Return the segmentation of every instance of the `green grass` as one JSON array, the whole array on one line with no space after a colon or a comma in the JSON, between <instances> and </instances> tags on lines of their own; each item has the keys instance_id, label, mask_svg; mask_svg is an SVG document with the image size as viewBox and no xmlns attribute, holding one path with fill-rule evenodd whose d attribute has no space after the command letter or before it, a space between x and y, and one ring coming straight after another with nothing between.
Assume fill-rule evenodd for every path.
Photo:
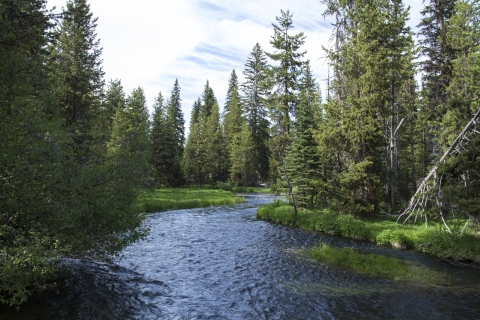
<instances>
[{"instance_id":1,"label":"green grass","mask_svg":"<svg viewBox=\"0 0 480 320\"><path fill-rule=\"evenodd\" d=\"M157 189L153 191L147 191L140 194L138 200L137 204L142 212L148 213L168 210L183 209L212 206L237 204L244 202L244 198L233 195L231 192L223 190L198 188L166 188L164 189Z\"/></svg>"},{"instance_id":2,"label":"green grass","mask_svg":"<svg viewBox=\"0 0 480 320\"><path fill-rule=\"evenodd\" d=\"M270 188L268 187L234 187L232 188L234 192L243 193L256 193L271 194L272 192Z\"/></svg>"},{"instance_id":3,"label":"green grass","mask_svg":"<svg viewBox=\"0 0 480 320\"><path fill-rule=\"evenodd\" d=\"M432 285L448 285L452 280L445 274L428 268L422 265L409 261L404 261L397 258L380 255L359 253L350 248L333 248L323 243L321 246L309 249L301 250L300 254L322 262L329 265L345 268L359 273L402 281L427 284Z\"/></svg>"},{"instance_id":4,"label":"green grass","mask_svg":"<svg viewBox=\"0 0 480 320\"><path fill-rule=\"evenodd\" d=\"M320 211L300 210L296 217L292 207L285 203L277 202L260 207L257 211L257 217L272 222L297 227L302 229L316 231L332 235L371 241L381 245L386 245L398 248L413 248L419 251L444 259L451 259L459 261L467 261L480 262L480 236L474 233L472 229L467 227L462 235L460 231L466 221L458 220L448 220L449 225L452 229L452 234L446 232L441 221L430 221L428 230L423 223L413 224L405 224L397 223L395 217L376 217L365 219L358 219L351 215L339 214L326 210Z\"/></svg>"}]
</instances>

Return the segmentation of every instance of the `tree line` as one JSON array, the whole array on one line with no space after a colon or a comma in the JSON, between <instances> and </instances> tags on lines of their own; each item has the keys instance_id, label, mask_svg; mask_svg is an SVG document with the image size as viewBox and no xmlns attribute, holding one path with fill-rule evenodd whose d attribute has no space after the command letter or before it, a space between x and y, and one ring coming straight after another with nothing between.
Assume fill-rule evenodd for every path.
<instances>
[{"instance_id":1,"label":"tree line","mask_svg":"<svg viewBox=\"0 0 480 320\"><path fill-rule=\"evenodd\" d=\"M239 187L268 183L273 189L289 187L292 202L301 207L321 207L361 215L369 215L381 212L398 213L414 193L421 180L438 160L479 107L480 45L479 2L475 0L425 1L419 30L420 42L415 44L414 34L406 24L409 12L401 0L320 0L327 7L324 16L333 20L332 45L324 51L332 73L324 100L303 48L305 34L294 32L293 15L288 11L281 11L274 24L270 51L264 51L257 42L247 58L243 72L244 82L240 83L234 69L230 75L225 103L221 109L208 80L192 109L188 138L185 134L180 85L177 79L169 96L157 95L151 116L141 87L126 95L119 79L105 83L101 62L101 49L95 30L97 23L86 0L68 0L61 14L56 15L46 9L46 0L2 0L0 7L0 150L0 303L14 305L24 302L34 290L48 286L56 273L56 259L63 257L105 259L148 233L134 202L144 188L215 184L222 181ZM440 165L435 182L436 201L431 210L468 218L476 222L479 209L480 168L478 139L475 135L459 152Z\"/></svg>"},{"instance_id":2,"label":"tree line","mask_svg":"<svg viewBox=\"0 0 480 320\"><path fill-rule=\"evenodd\" d=\"M480 43L479 2L474 0L425 1L418 33L414 33L407 25L409 10L401 0L369 0L361 1L321 0L326 9L323 15L332 21L331 46L324 49L331 73L328 78L327 95L323 101L318 85L302 47L306 38L302 32L294 32L292 13L283 10L273 25L272 52L263 51L258 42L248 57L244 69L245 83L239 84L234 70L231 75L223 115L219 116L215 97L207 81L203 94L193 106L189 136L186 143L184 161L187 182L201 184L227 180L236 185L249 185L268 181L274 189L289 187L293 191L290 199L301 207L325 207L358 215L369 215L381 212L400 213L432 167L440 165L429 194L434 201L425 205L432 213L467 218L476 223L480 202L475 198L480 188L478 139L476 135L457 148L459 152L437 165L442 156L479 108Z\"/></svg>"}]
</instances>

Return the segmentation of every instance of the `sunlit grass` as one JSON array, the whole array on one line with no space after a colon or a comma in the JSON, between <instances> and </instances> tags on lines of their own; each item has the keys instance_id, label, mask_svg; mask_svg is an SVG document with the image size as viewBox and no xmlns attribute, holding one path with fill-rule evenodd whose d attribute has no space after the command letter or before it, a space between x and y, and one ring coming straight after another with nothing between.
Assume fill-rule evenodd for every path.
<instances>
[{"instance_id":1,"label":"sunlit grass","mask_svg":"<svg viewBox=\"0 0 480 320\"><path fill-rule=\"evenodd\" d=\"M231 192L223 190L196 188L166 188L164 189L157 189L153 191L147 191L140 194L138 200L137 204L142 211L147 213L170 210L183 209L202 207L237 204L244 202L244 198L233 195Z\"/></svg>"},{"instance_id":2,"label":"sunlit grass","mask_svg":"<svg viewBox=\"0 0 480 320\"><path fill-rule=\"evenodd\" d=\"M467 226L462 234L461 230L465 221L452 219L448 221L453 233L447 233L441 221L430 221L428 230L422 222L407 224L397 223L395 217L375 217L363 219L356 218L351 215L335 213L327 210L320 211L300 210L296 217L292 207L285 203L274 203L260 207L257 211L257 217L271 222L298 227L302 229L316 231L332 235L371 241L381 245L386 245L398 248L413 248L440 258L458 260L468 260L480 263L480 236Z\"/></svg>"},{"instance_id":3,"label":"sunlit grass","mask_svg":"<svg viewBox=\"0 0 480 320\"><path fill-rule=\"evenodd\" d=\"M359 273L382 277L396 280L435 285L445 285L450 283L450 277L445 274L410 261L404 261L397 258L374 254L367 254L359 253L350 248L333 248L323 243L321 246L309 249L301 250L300 254L310 257L329 265L345 268Z\"/></svg>"}]
</instances>

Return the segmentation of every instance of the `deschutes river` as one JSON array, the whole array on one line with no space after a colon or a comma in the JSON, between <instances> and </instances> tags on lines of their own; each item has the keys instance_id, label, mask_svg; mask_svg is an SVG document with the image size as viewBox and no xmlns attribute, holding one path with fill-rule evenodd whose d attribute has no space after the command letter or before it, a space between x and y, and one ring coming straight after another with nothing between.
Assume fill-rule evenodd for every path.
<instances>
[{"instance_id":1,"label":"deschutes river","mask_svg":"<svg viewBox=\"0 0 480 320\"><path fill-rule=\"evenodd\" d=\"M0 319L394 319L480 319L480 269L456 266L412 251L401 251L378 246L371 243L327 236L256 220L255 211L258 206L273 201L274 197L263 195L245 195L246 202L242 205L170 211L151 214L147 220L152 229L148 239L127 247L113 264L103 264L76 260L70 261L72 271L68 277L67 284L58 289L33 298L18 311L11 309L0 310ZM294 250L316 245L321 241L340 247L353 247L360 251L379 253L416 261L454 276L453 284L449 286L426 286L362 275L329 266L298 256Z\"/></svg>"}]
</instances>

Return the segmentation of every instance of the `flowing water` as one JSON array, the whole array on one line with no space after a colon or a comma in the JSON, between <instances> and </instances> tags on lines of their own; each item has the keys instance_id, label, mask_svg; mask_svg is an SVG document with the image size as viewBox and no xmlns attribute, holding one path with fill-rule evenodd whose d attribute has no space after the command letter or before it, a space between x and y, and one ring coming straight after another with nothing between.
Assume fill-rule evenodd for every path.
<instances>
[{"instance_id":1,"label":"flowing water","mask_svg":"<svg viewBox=\"0 0 480 320\"><path fill-rule=\"evenodd\" d=\"M325 236L256 220L255 211L258 206L272 201L273 197L261 195L249 195L243 205L171 211L149 215L148 222L152 229L148 238L125 249L113 265L70 260L72 272L65 287L32 299L18 311L8 309L0 310L0 319L480 319L480 269L454 266L411 251L393 250L365 242ZM454 284L445 287L410 284L352 273L341 269L329 267L295 255L295 249L316 245L321 240L335 246L354 247L360 250L386 254L416 261L454 276Z\"/></svg>"}]
</instances>

